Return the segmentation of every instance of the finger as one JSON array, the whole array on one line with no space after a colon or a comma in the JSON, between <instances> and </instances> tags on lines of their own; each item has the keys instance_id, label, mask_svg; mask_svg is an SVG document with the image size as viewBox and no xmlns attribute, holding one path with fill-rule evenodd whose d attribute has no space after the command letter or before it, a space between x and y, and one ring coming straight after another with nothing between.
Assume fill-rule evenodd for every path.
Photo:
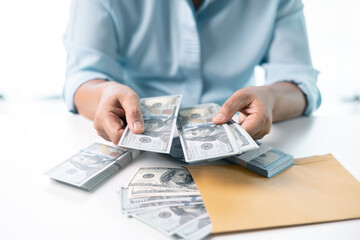
<instances>
[{"instance_id":1,"label":"finger","mask_svg":"<svg viewBox=\"0 0 360 240\"><path fill-rule=\"evenodd\" d=\"M230 97L223 105L220 109L218 113L215 115L213 119L212 119L214 123L218 124L222 124L228 121L233 117L236 112L244 108L250 104L252 100L252 99L251 95L238 91Z\"/></svg>"},{"instance_id":2,"label":"finger","mask_svg":"<svg viewBox=\"0 0 360 240\"><path fill-rule=\"evenodd\" d=\"M111 140L108 136L105 131L101 130L97 130L97 134L101 137L108 141L112 141Z\"/></svg>"},{"instance_id":3,"label":"finger","mask_svg":"<svg viewBox=\"0 0 360 240\"><path fill-rule=\"evenodd\" d=\"M141 133L145 130L144 125L143 117L140 108L140 101L138 96L135 92L131 93L126 94L126 97L123 96L121 100L120 98L121 104L122 106L125 111L126 119L128 125L131 131L135 133Z\"/></svg>"},{"instance_id":4,"label":"finger","mask_svg":"<svg viewBox=\"0 0 360 240\"><path fill-rule=\"evenodd\" d=\"M109 114L104 120L103 126L104 130L112 142L116 145L117 145L121 137L124 130L125 126L124 122L122 121L118 115L111 112Z\"/></svg>"},{"instance_id":5,"label":"finger","mask_svg":"<svg viewBox=\"0 0 360 240\"><path fill-rule=\"evenodd\" d=\"M252 114L246 117L241 125L248 133L248 134L254 138L257 137L257 136L261 129L260 119L259 118L259 114L255 113L256 114Z\"/></svg>"},{"instance_id":6,"label":"finger","mask_svg":"<svg viewBox=\"0 0 360 240\"><path fill-rule=\"evenodd\" d=\"M241 125L244 121L246 118L248 116L240 112L238 118L238 123Z\"/></svg>"},{"instance_id":7,"label":"finger","mask_svg":"<svg viewBox=\"0 0 360 240\"><path fill-rule=\"evenodd\" d=\"M125 116L125 112L124 109L117 107L112 107L114 108L110 111L116 114L121 117L124 117Z\"/></svg>"},{"instance_id":8,"label":"finger","mask_svg":"<svg viewBox=\"0 0 360 240\"><path fill-rule=\"evenodd\" d=\"M266 116L266 115L258 113L254 113L254 114L249 115L244 121L241 126L256 140L256 139L260 139L270 132L271 126L271 121Z\"/></svg>"}]
</instances>

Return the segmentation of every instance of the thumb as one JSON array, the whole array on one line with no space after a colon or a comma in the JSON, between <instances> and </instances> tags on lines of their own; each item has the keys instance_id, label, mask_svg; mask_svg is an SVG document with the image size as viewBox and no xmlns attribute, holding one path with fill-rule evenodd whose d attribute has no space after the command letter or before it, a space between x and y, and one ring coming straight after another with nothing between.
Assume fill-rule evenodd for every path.
<instances>
[{"instance_id":1,"label":"thumb","mask_svg":"<svg viewBox=\"0 0 360 240\"><path fill-rule=\"evenodd\" d=\"M238 111L246 107L251 103L252 99L251 95L243 93L239 90L230 97L223 105L220 109L218 113L216 114L212 120L215 124L221 124L225 123L231 119L237 111Z\"/></svg>"},{"instance_id":2,"label":"thumb","mask_svg":"<svg viewBox=\"0 0 360 240\"><path fill-rule=\"evenodd\" d=\"M123 108L124 109L127 123L130 129L133 133L141 133L145 130L143 118L141 111L140 105L140 101L138 95L134 92L135 93L128 94L125 99L122 100L124 101L120 101Z\"/></svg>"}]
</instances>

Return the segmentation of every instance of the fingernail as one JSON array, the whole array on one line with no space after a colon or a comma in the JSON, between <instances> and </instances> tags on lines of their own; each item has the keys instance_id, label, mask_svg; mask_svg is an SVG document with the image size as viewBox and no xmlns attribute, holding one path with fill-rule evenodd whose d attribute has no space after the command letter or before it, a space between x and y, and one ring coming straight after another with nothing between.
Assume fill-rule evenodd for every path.
<instances>
[{"instance_id":1,"label":"fingernail","mask_svg":"<svg viewBox=\"0 0 360 240\"><path fill-rule=\"evenodd\" d=\"M221 121L225 119L223 118L225 118L223 114L219 113L218 113L214 116L213 120L217 121Z\"/></svg>"},{"instance_id":2,"label":"fingernail","mask_svg":"<svg viewBox=\"0 0 360 240\"><path fill-rule=\"evenodd\" d=\"M143 129L143 125L142 122L138 121L134 123L134 129L137 130L142 130Z\"/></svg>"}]
</instances>

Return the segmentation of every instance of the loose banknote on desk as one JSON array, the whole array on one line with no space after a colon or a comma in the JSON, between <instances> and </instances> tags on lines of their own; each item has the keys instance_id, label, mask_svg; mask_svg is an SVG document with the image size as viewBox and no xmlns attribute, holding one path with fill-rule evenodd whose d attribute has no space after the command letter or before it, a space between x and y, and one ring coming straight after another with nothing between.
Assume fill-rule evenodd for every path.
<instances>
[{"instance_id":1,"label":"loose banknote on desk","mask_svg":"<svg viewBox=\"0 0 360 240\"><path fill-rule=\"evenodd\" d=\"M212 226L204 204L195 182L186 168L154 167L141 167L126 187L120 187L118 194L121 205L122 212L128 216L133 217L151 226L161 232L169 236L175 236L187 239L201 239L210 234Z\"/></svg>"},{"instance_id":2,"label":"loose banknote on desk","mask_svg":"<svg viewBox=\"0 0 360 240\"><path fill-rule=\"evenodd\" d=\"M116 146L110 146L98 143L94 143L85 149L81 151L62 163L45 173L47 175L52 179L58 181L74 186L87 191L91 191L93 190L116 172L139 155L140 151L136 150L126 150Z\"/></svg>"},{"instance_id":3,"label":"loose banknote on desk","mask_svg":"<svg viewBox=\"0 0 360 240\"><path fill-rule=\"evenodd\" d=\"M119 145L128 148L161 153L169 153L176 126L176 121L182 97L181 95L174 95L172 96L168 96L140 99L140 104L142 115L143 115L145 131L143 133L139 134L132 133L128 126L126 128L120 140Z\"/></svg>"}]
</instances>

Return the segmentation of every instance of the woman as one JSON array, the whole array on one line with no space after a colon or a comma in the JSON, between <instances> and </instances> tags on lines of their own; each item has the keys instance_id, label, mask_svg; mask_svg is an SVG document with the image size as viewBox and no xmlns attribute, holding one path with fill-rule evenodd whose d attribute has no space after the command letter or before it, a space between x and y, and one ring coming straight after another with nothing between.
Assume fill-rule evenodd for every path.
<instances>
[{"instance_id":1,"label":"woman","mask_svg":"<svg viewBox=\"0 0 360 240\"><path fill-rule=\"evenodd\" d=\"M237 112L241 112L239 121L245 129L254 139L258 139L269 133L273 122L285 120L303 115L309 115L318 108L321 102L321 97L316 85L318 71L312 67L303 14L303 6L300 0L205 0L201 1L179 0L74 0L64 41L68 54L67 78L64 89L64 98L70 111L79 113L94 120L94 126L100 136L117 144L127 123L134 133L144 132L144 124L139 105L139 97L151 97L165 95L183 94L183 105L188 106L203 103L213 102L223 106L213 120L217 125L226 122ZM254 86L254 67L260 65L266 70L266 86Z\"/></svg>"}]
</instances>

